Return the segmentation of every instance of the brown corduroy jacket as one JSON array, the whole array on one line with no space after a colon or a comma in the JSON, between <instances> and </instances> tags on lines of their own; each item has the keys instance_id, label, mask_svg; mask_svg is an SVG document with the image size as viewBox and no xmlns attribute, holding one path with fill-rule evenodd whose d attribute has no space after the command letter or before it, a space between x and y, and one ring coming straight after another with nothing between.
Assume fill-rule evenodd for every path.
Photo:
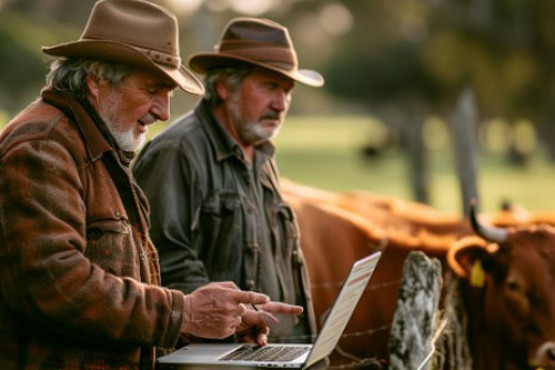
<instances>
[{"instance_id":1,"label":"brown corduroy jacket","mask_svg":"<svg viewBox=\"0 0 555 370\"><path fill-rule=\"evenodd\" d=\"M148 237L148 205L142 193L134 183L125 158L109 144L83 106L68 94L45 90L39 99L8 124L0 136L0 369L153 369L155 347L172 348L179 337L182 318L183 296L181 292L159 287L159 270L157 253Z\"/></svg>"}]
</instances>

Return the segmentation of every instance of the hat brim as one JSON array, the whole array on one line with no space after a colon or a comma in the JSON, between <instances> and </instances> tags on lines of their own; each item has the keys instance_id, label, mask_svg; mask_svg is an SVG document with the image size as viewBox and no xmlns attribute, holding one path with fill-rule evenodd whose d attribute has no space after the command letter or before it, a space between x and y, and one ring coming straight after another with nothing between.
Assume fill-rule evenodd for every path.
<instances>
[{"instance_id":1,"label":"hat brim","mask_svg":"<svg viewBox=\"0 0 555 370\"><path fill-rule=\"evenodd\" d=\"M181 89L192 94L201 95L204 93L204 87L197 77L190 71L182 65L178 68L174 68L161 64L156 63L151 60L142 52L127 44L115 41L103 40L80 40L77 41L65 43L50 47L42 47L42 50L45 54L58 57L91 58L102 60L111 61L161 72L177 84Z\"/></svg>"},{"instance_id":2,"label":"hat brim","mask_svg":"<svg viewBox=\"0 0 555 370\"><path fill-rule=\"evenodd\" d=\"M188 61L188 64L191 69L199 73L205 73L209 70L217 68L224 68L245 65L245 64L257 66L277 72L296 81L312 87L320 87L324 85L324 79L322 75L315 71L307 69L300 69L291 71L283 69L267 64L240 57L232 54L220 53L198 53L191 56Z\"/></svg>"}]
</instances>

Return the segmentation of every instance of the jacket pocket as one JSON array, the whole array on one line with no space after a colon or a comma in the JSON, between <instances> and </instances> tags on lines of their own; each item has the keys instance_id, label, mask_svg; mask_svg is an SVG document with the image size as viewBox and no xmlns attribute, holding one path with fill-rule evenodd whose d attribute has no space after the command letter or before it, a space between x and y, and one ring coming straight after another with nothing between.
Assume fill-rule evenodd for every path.
<instances>
[{"instance_id":1,"label":"jacket pocket","mask_svg":"<svg viewBox=\"0 0 555 370\"><path fill-rule=\"evenodd\" d=\"M275 210L275 216L281 226L286 247L284 251L285 255L282 257L286 260L290 260L294 251L297 247L299 242L300 235L298 226L296 218L294 213L291 207L287 204L283 202L278 202L274 208Z\"/></svg>"},{"instance_id":2,"label":"jacket pocket","mask_svg":"<svg viewBox=\"0 0 555 370\"><path fill-rule=\"evenodd\" d=\"M104 219L90 222L87 226L86 234L87 242L87 247L85 254L91 261L107 271L120 276L124 275L127 276L138 277L139 271L137 261L137 253L133 245L132 235L128 221L124 219Z\"/></svg>"},{"instance_id":3,"label":"jacket pocket","mask_svg":"<svg viewBox=\"0 0 555 370\"><path fill-rule=\"evenodd\" d=\"M205 263L211 280L227 280L231 279L239 281L241 268L241 260L242 230L243 222L241 208L241 198L238 193L220 192L211 195L205 201L201 209L201 217L200 222L202 233L199 249L199 253Z\"/></svg>"}]
</instances>

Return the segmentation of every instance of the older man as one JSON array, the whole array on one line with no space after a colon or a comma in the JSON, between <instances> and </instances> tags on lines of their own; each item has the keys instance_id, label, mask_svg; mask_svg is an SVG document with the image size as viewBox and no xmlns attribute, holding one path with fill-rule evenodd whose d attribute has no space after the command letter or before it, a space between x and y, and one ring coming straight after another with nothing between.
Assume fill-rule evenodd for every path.
<instances>
[{"instance_id":1,"label":"older man","mask_svg":"<svg viewBox=\"0 0 555 370\"><path fill-rule=\"evenodd\" d=\"M267 322L276 320L270 312L299 313L303 308L269 301L265 295L241 291L231 282L208 285L189 294L159 286L158 255L148 236L148 202L134 181L129 168L133 152L142 144L148 125L168 118L171 92L177 87L194 94L203 93L202 85L180 63L176 20L173 14L149 2L138 0L103 0L96 3L80 40L42 49L55 58L40 98L9 123L0 137L0 369L153 369L156 348L173 348L181 334L210 338L223 338L244 330L261 345L267 342ZM246 308L259 304L259 311Z\"/></svg>"},{"instance_id":2,"label":"older man","mask_svg":"<svg viewBox=\"0 0 555 370\"><path fill-rule=\"evenodd\" d=\"M311 86L322 86L324 81L318 72L298 68L296 53L286 28L270 20L250 18L237 18L228 23L218 44L216 52L195 54L190 58L189 65L196 71L205 74L206 95L194 110L158 136L143 150L133 168L137 180L143 188L152 205L152 236L160 254L163 285L189 292L212 281L233 280L240 288L266 293L273 299L302 305L309 309L301 319L284 318L280 324L272 327L273 340L294 341L310 341L314 328L306 270L303 266L297 223L290 207L284 202L280 192L278 173L273 158L274 148L270 140L278 134L291 103L291 95L296 81Z\"/></svg>"}]
</instances>

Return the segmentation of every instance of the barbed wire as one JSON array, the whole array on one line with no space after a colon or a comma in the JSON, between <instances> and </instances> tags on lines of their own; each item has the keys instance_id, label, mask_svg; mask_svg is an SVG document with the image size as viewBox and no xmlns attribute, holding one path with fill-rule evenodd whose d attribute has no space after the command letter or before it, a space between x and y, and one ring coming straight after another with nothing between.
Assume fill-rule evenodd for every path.
<instances>
[{"instance_id":1,"label":"barbed wire","mask_svg":"<svg viewBox=\"0 0 555 370\"><path fill-rule=\"evenodd\" d=\"M337 365L333 365L326 368L328 370L332 370L355 369L369 366L373 366L377 369L381 369L382 365L375 357L371 358L361 358L359 359L352 355L346 353L337 346L336 349L339 354L345 357L353 359L352 363ZM382 326L362 331L349 332L341 334L341 339L368 336L378 332L391 329L391 325L384 325ZM316 339L317 335L300 335L281 337L280 339L294 342L308 340L312 342ZM365 291L382 289L392 286L401 284L401 279L378 284L374 284L366 287ZM321 289L338 288L342 286L344 282L336 282L311 284L311 290Z\"/></svg>"},{"instance_id":2,"label":"barbed wire","mask_svg":"<svg viewBox=\"0 0 555 370\"><path fill-rule=\"evenodd\" d=\"M341 339L353 337L357 337L369 335L382 331L390 329L392 325L384 325L382 326L362 331L344 333L341 335ZM286 338L288 342L291 341L298 341L309 340L313 342L316 339L317 335L302 335L286 336L278 338L282 341Z\"/></svg>"},{"instance_id":3,"label":"barbed wire","mask_svg":"<svg viewBox=\"0 0 555 370\"><path fill-rule=\"evenodd\" d=\"M400 278L399 280L395 280L378 284L374 284L368 285L366 289L364 290L375 290L380 289L394 285L400 285L400 284L402 280ZM315 284L311 283L311 290L322 289L341 287L343 284L343 282L331 282L329 283L321 283Z\"/></svg>"}]
</instances>

